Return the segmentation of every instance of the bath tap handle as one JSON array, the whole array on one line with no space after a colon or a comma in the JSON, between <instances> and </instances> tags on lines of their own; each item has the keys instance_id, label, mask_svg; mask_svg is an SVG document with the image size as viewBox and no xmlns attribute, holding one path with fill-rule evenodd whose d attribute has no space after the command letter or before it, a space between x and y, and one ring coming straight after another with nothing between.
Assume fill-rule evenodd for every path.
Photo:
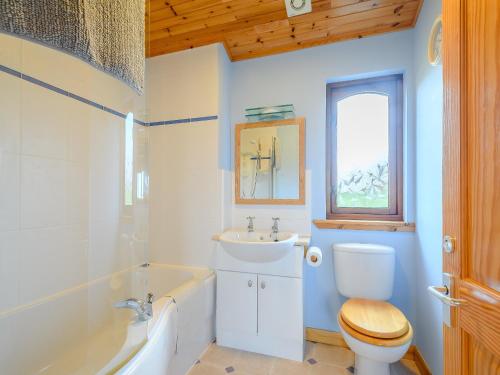
<instances>
[{"instance_id":1,"label":"bath tap handle","mask_svg":"<svg viewBox=\"0 0 500 375\"><path fill-rule=\"evenodd\" d=\"M153 299L153 295L149 292L147 302L140 299L132 298L127 299L116 302L113 306L116 308L133 310L136 312L137 316L140 321L146 321L150 319L153 315L152 303Z\"/></svg>"},{"instance_id":2,"label":"bath tap handle","mask_svg":"<svg viewBox=\"0 0 500 375\"><path fill-rule=\"evenodd\" d=\"M119 301L114 304L114 307L119 308L127 308L134 309L142 307L144 305L144 301L134 298L130 298L123 300Z\"/></svg>"},{"instance_id":3,"label":"bath tap handle","mask_svg":"<svg viewBox=\"0 0 500 375\"><path fill-rule=\"evenodd\" d=\"M152 293L148 293L147 296L147 300L146 300L148 304L152 304L154 301L154 295Z\"/></svg>"}]
</instances>

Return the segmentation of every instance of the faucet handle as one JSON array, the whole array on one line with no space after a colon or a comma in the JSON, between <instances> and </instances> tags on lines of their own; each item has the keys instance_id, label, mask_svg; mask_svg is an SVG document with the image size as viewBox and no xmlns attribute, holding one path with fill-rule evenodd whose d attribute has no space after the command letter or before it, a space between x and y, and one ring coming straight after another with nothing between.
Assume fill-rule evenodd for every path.
<instances>
[{"instance_id":1,"label":"faucet handle","mask_svg":"<svg viewBox=\"0 0 500 375\"><path fill-rule=\"evenodd\" d=\"M148 292L146 301L148 304L152 304L154 301L154 297L153 293L149 293Z\"/></svg>"},{"instance_id":2,"label":"faucet handle","mask_svg":"<svg viewBox=\"0 0 500 375\"><path fill-rule=\"evenodd\" d=\"M279 220L280 222L280 218L278 217L272 217L272 219L275 223L276 224Z\"/></svg>"},{"instance_id":3,"label":"faucet handle","mask_svg":"<svg viewBox=\"0 0 500 375\"><path fill-rule=\"evenodd\" d=\"M255 216L249 216L248 215L247 220L249 220L251 221L255 219Z\"/></svg>"}]
</instances>

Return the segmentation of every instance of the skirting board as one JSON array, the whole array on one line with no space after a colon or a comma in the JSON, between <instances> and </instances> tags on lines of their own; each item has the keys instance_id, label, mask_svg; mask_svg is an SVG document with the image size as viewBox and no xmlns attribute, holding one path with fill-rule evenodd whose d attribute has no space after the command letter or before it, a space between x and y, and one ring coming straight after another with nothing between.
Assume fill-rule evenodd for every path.
<instances>
[{"instance_id":1,"label":"skirting board","mask_svg":"<svg viewBox=\"0 0 500 375\"><path fill-rule=\"evenodd\" d=\"M337 332L330 331L312 328L306 328L305 337L307 341L348 348L348 346L342 336L341 333ZM432 375L426 362L416 346L413 344L403 358L413 360L417 366L421 374L422 375Z\"/></svg>"}]
</instances>

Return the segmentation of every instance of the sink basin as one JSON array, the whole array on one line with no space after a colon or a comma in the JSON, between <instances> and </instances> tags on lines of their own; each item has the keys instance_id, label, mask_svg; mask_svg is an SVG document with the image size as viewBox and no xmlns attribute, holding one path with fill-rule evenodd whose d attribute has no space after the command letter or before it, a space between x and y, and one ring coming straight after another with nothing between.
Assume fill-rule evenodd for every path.
<instances>
[{"instance_id":1,"label":"sink basin","mask_svg":"<svg viewBox=\"0 0 500 375\"><path fill-rule=\"evenodd\" d=\"M274 262L284 257L292 248L298 239L298 235L294 233L284 232L278 233L278 240L274 241L271 237L271 232L253 232L249 233L243 230L231 230L223 233L219 238L220 243L225 251L235 258L242 261L257 263Z\"/></svg>"}]
</instances>

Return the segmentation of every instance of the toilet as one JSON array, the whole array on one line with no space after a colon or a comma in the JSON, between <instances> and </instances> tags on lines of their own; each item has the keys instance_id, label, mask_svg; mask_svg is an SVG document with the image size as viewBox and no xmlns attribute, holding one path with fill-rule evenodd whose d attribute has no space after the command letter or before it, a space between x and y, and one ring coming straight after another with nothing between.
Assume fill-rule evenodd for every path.
<instances>
[{"instance_id":1,"label":"toilet","mask_svg":"<svg viewBox=\"0 0 500 375\"><path fill-rule=\"evenodd\" d=\"M410 323L402 312L387 301L392 295L393 290L395 266L395 250L391 247L372 244L350 243L346 244L334 244L333 249L334 271L337 288L340 294L348 298L339 311L337 318L341 333L348 346L355 354L355 365L356 375L390 375L390 363L399 361L405 354L409 348L413 335L413 330Z\"/></svg>"}]
</instances>

